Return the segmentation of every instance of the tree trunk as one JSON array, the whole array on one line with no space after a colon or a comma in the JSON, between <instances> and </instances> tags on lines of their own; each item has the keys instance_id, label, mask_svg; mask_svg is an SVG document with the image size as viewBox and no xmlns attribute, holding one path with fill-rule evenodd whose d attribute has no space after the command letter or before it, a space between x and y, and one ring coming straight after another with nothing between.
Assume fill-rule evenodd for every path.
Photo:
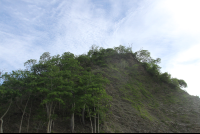
<instances>
[{"instance_id":1,"label":"tree trunk","mask_svg":"<svg viewBox=\"0 0 200 134\"><path fill-rule=\"evenodd\" d=\"M53 130L54 126L54 120L52 120L51 123L51 127Z\"/></svg>"},{"instance_id":2,"label":"tree trunk","mask_svg":"<svg viewBox=\"0 0 200 134\"><path fill-rule=\"evenodd\" d=\"M51 127L50 128L51 124L51 117L52 107L53 103L49 104L50 105L46 104L47 111L48 121L47 129L47 133L51 133L51 129L50 131Z\"/></svg>"},{"instance_id":3,"label":"tree trunk","mask_svg":"<svg viewBox=\"0 0 200 134\"><path fill-rule=\"evenodd\" d=\"M3 119L0 119L1 123L0 133L3 133Z\"/></svg>"},{"instance_id":4,"label":"tree trunk","mask_svg":"<svg viewBox=\"0 0 200 134\"><path fill-rule=\"evenodd\" d=\"M94 133L96 133L96 114L94 114ZM94 108L94 113L95 111L95 106Z\"/></svg>"},{"instance_id":5,"label":"tree trunk","mask_svg":"<svg viewBox=\"0 0 200 134\"><path fill-rule=\"evenodd\" d=\"M25 114L25 110L27 106L30 96L29 94L29 97L25 106L21 120L20 128L19 129L19 133L21 133L21 128L23 120L24 114Z\"/></svg>"},{"instance_id":6,"label":"tree trunk","mask_svg":"<svg viewBox=\"0 0 200 134\"><path fill-rule=\"evenodd\" d=\"M97 132L98 131L97 133L99 133L99 100L98 102L98 115L97 119L98 117L98 121L97 128L98 126L97 130L98 128Z\"/></svg>"},{"instance_id":7,"label":"tree trunk","mask_svg":"<svg viewBox=\"0 0 200 134\"><path fill-rule=\"evenodd\" d=\"M85 112L85 104L84 104L82 112L82 120L84 126L85 124L84 118Z\"/></svg>"},{"instance_id":8,"label":"tree trunk","mask_svg":"<svg viewBox=\"0 0 200 134\"><path fill-rule=\"evenodd\" d=\"M54 121L55 120L51 119L50 126L50 133L54 127ZM57 105L57 102L54 107L52 112L54 116L54 112ZM52 105L53 105L53 104L52 103Z\"/></svg>"},{"instance_id":9,"label":"tree trunk","mask_svg":"<svg viewBox=\"0 0 200 134\"><path fill-rule=\"evenodd\" d=\"M50 119L49 131L51 134L52 122L54 120Z\"/></svg>"},{"instance_id":10,"label":"tree trunk","mask_svg":"<svg viewBox=\"0 0 200 134\"><path fill-rule=\"evenodd\" d=\"M91 124L91 133L93 133L93 127L91 117L89 109L89 108L88 106L88 111Z\"/></svg>"},{"instance_id":11,"label":"tree trunk","mask_svg":"<svg viewBox=\"0 0 200 134\"><path fill-rule=\"evenodd\" d=\"M7 113L10 108L12 102L12 98L9 106L7 110L4 114L0 119L1 122L0 133L3 133L3 118Z\"/></svg>"},{"instance_id":12,"label":"tree trunk","mask_svg":"<svg viewBox=\"0 0 200 134\"><path fill-rule=\"evenodd\" d=\"M71 133L74 133L74 113L73 111L71 118Z\"/></svg>"},{"instance_id":13,"label":"tree trunk","mask_svg":"<svg viewBox=\"0 0 200 134\"><path fill-rule=\"evenodd\" d=\"M47 133L50 133L50 119L48 122L47 129Z\"/></svg>"},{"instance_id":14,"label":"tree trunk","mask_svg":"<svg viewBox=\"0 0 200 134\"><path fill-rule=\"evenodd\" d=\"M29 123L31 112L32 104L32 100L31 102L31 106L29 115L27 127L27 134L28 132L29 127Z\"/></svg>"},{"instance_id":15,"label":"tree trunk","mask_svg":"<svg viewBox=\"0 0 200 134\"><path fill-rule=\"evenodd\" d=\"M71 133L74 133L74 110L71 117ZM75 104L76 103L72 104L72 109L75 108Z\"/></svg>"},{"instance_id":16,"label":"tree trunk","mask_svg":"<svg viewBox=\"0 0 200 134\"><path fill-rule=\"evenodd\" d=\"M53 119L49 119L48 123L47 132L47 133L51 133L52 120Z\"/></svg>"},{"instance_id":17,"label":"tree trunk","mask_svg":"<svg viewBox=\"0 0 200 134\"><path fill-rule=\"evenodd\" d=\"M99 133L99 111L98 114L98 132L96 133Z\"/></svg>"}]
</instances>

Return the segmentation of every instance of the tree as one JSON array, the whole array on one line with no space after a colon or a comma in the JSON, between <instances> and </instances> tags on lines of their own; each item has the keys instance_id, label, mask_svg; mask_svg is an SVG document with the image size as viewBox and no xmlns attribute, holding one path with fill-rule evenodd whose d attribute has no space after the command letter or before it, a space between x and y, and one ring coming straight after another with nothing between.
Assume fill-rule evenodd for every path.
<instances>
[{"instance_id":1,"label":"tree","mask_svg":"<svg viewBox=\"0 0 200 134\"><path fill-rule=\"evenodd\" d=\"M45 105L46 106L48 123L47 128L47 133L49 133L51 132L51 128L53 120L54 112L56 107L59 102L64 104L64 102L61 98L61 96L66 92L62 90L63 88L63 84L61 71L60 71L59 67L54 65L54 59L52 60L46 61L47 67L48 65L46 72L41 72L41 77L38 78L38 81L40 81L40 83L37 88L37 91L43 94L44 97L42 101L41 105Z\"/></svg>"},{"instance_id":2,"label":"tree","mask_svg":"<svg viewBox=\"0 0 200 134\"><path fill-rule=\"evenodd\" d=\"M93 53L100 51L98 49L99 47L95 45L92 45L90 48L90 49L87 55L90 57L93 55L95 54Z\"/></svg>"},{"instance_id":3,"label":"tree","mask_svg":"<svg viewBox=\"0 0 200 134\"><path fill-rule=\"evenodd\" d=\"M39 62L44 64L46 62L50 60L51 58L50 53L48 52L44 52L40 57L40 58Z\"/></svg>"},{"instance_id":4,"label":"tree","mask_svg":"<svg viewBox=\"0 0 200 134\"><path fill-rule=\"evenodd\" d=\"M32 67L37 63L37 60L33 59L29 59L31 60L27 60L24 64L25 68L26 66L27 71L32 71Z\"/></svg>"},{"instance_id":5,"label":"tree","mask_svg":"<svg viewBox=\"0 0 200 134\"><path fill-rule=\"evenodd\" d=\"M0 116L1 125L0 130L1 133L3 133L3 119L4 117L8 112L10 108L13 101L14 99L15 101L16 97L21 96L20 92L18 85L19 84L17 80L18 79L18 75L15 71L11 71L13 72L9 74L7 73L3 74L2 77L5 81L4 82L0 87L1 98L1 102L10 103L7 109L2 116Z\"/></svg>"},{"instance_id":6,"label":"tree","mask_svg":"<svg viewBox=\"0 0 200 134\"><path fill-rule=\"evenodd\" d=\"M2 77L4 70L1 70L0 73L0 85L2 85L3 81L3 77Z\"/></svg>"},{"instance_id":7,"label":"tree","mask_svg":"<svg viewBox=\"0 0 200 134\"><path fill-rule=\"evenodd\" d=\"M180 79L179 78L178 82L181 88L186 88L187 86L187 84L184 80Z\"/></svg>"},{"instance_id":8,"label":"tree","mask_svg":"<svg viewBox=\"0 0 200 134\"><path fill-rule=\"evenodd\" d=\"M81 78L81 70L83 70L83 69L80 65L80 63L76 60L74 55L72 53L66 52L68 53L64 53L61 57L61 65L62 71L64 75L63 76L64 81L66 81L65 84L65 85L67 88L67 90L65 90L67 93L65 98L69 98L71 101L67 103L71 105L71 113L72 111L71 118L71 131L73 134L74 130L74 113L76 108L75 107L76 102L78 101L79 91L79 81Z\"/></svg>"},{"instance_id":9,"label":"tree","mask_svg":"<svg viewBox=\"0 0 200 134\"><path fill-rule=\"evenodd\" d=\"M86 106L88 109L88 114L91 121L91 116L93 116L94 120L94 129L91 130L95 132L96 132L96 115L98 115L98 118L100 113L104 113L103 110L104 112L107 108L107 105L110 100L111 100L111 96L107 95L106 91L105 90L105 85L109 83L109 80L105 78L103 78L101 74L94 75L93 73L89 73L89 78L90 76L89 83L89 84L87 88L87 91L82 98L83 100L84 98ZM98 124L97 122L98 129L99 131L99 117L98 119ZM92 126L92 121L91 124L91 129L93 125ZM93 111L92 109L89 109L93 107Z\"/></svg>"},{"instance_id":10,"label":"tree","mask_svg":"<svg viewBox=\"0 0 200 134\"><path fill-rule=\"evenodd\" d=\"M136 59L141 62L144 63L144 62L149 63L151 62L152 58L150 56L150 52L147 50L139 50L141 51L137 51L136 54Z\"/></svg>"},{"instance_id":11,"label":"tree","mask_svg":"<svg viewBox=\"0 0 200 134\"><path fill-rule=\"evenodd\" d=\"M128 53L132 53L131 47L127 47L127 48L124 46L120 45L119 47L115 47L114 50L118 52L116 53L123 54Z\"/></svg>"},{"instance_id":12,"label":"tree","mask_svg":"<svg viewBox=\"0 0 200 134\"><path fill-rule=\"evenodd\" d=\"M3 133L3 119L4 117L7 113L10 108L10 107L12 103L12 98L10 101L10 104L5 112L0 118L1 124L0 129L0 133Z\"/></svg>"},{"instance_id":13,"label":"tree","mask_svg":"<svg viewBox=\"0 0 200 134\"><path fill-rule=\"evenodd\" d=\"M159 76L161 81L168 83L170 82L171 76L171 75L166 72L164 73L163 73Z\"/></svg>"},{"instance_id":14,"label":"tree","mask_svg":"<svg viewBox=\"0 0 200 134\"><path fill-rule=\"evenodd\" d=\"M21 82L20 83L24 90L22 92L21 90L22 97L19 98L24 99L22 98L26 99L26 103L24 107L24 109L22 105L21 104L21 108L20 108L23 114L22 115L21 121L19 129L19 133L21 133L21 129L23 121L23 118L26 113L25 111L28 105L28 103L31 97L32 93L34 90L36 84L35 79L36 77L30 72L26 70L25 71L19 70L18 71L18 72L21 77L21 78L17 80ZM29 66L31 67L29 68L31 68L32 65L35 65L33 64ZM17 102L16 103L17 105Z\"/></svg>"},{"instance_id":15,"label":"tree","mask_svg":"<svg viewBox=\"0 0 200 134\"><path fill-rule=\"evenodd\" d=\"M79 55L76 59L80 62L80 65L84 68L88 68L90 65L90 58L85 54L81 54L83 55Z\"/></svg>"}]
</instances>

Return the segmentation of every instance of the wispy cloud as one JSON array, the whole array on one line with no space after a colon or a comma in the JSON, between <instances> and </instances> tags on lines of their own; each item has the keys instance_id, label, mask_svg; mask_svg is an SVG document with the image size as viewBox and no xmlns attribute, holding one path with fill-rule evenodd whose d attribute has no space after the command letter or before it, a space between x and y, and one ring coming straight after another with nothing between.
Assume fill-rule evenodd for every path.
<instances>
[{"instance_id":1,"label":"wispy cloud","mask_svg":"<svg viewBox=\"0 0 200 134\"><path fill-rule=\"evenodd\" d=\"M199 57L196 51L197 51L200 41L199 37L200 33L199 4L198 0L153 0L128 0L124 1L120 0L103 0L99 1L85 0L76 1L72 0L67 1L63 0L33 0L35 1L23 0L14 1L8 0L0 0L0 57L1 69L5 68L9 71L21 68L23 68L23 63L29 59L38 59L43 52L49 52L53 55L60 54L67 51L71 52L77 55L79 54L86 53L91 45L94 44L106 48L111 48L120 44L128 46L132 44L133 51L137 51L141 48L149 50L153 58L157 58L158 57L162 59L162 72L168 71L174 77L188 81L188 92L192 94L195 93L200 95L200 92L196 91L195 87L197 87L192 76L192 73L189 73L189 68L193 68L192 71L197 72L200 67L199 62Z\"/></svg>"},{"instance_id":2,"label":"wispy cloud","mask_svg":"<svg viewBox=\"0 0 200 134\"><path fill-rule=\"evenodd\" d=\"M38 58L39 55L45 51L46 44L49 40L49 36L48 29L49 24L44 21L48 21L48 17L44 17L49 13L41 6L48 5L46 1L46 3L41 3L37 1L36 0L34 4L29 1L24 1L26 0L23 1L1 1L1 10L0 15L2 16L0 19L0 42L1 40L0 47L0 52L1 50L0 57L1 55L0 61L3 62L3 68L5 68L9 71L21 68L23 68L23 64L26 60L31 59Z\"/></svg>"}]
</instances>

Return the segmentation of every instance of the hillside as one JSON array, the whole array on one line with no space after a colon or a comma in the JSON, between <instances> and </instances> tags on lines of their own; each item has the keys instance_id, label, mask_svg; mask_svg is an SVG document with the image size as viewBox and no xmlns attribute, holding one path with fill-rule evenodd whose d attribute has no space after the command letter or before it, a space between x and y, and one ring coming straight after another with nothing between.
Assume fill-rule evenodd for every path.
<instances>
[{"instance_id":1,"label":"hillside","mask_svg":"<svg viewBox=\"0 0 200 134\"><path fill-rule=\"evenodd\" d=\"M159 77L147 71L147 66L139 60L134 53L127 52L125 53L117 53L105 55L102 59L100 56L95 57L93 56L98 55L94 52L91 57L88 56L90 60L84 60L84 62L77 58L84 70L90 70L94 76L94 81L98 74L102 74L102 78L109 80L109 83L105 84L105 88L106 94L112 98L110 101L101 103L103 105L109 105L105 111L104 114L100 115L101 122L100 123L100 132L124 132L122 133L146 132L200 132L200 122L199 118L200 112L200 101L199 97L193 96L190 95L178 86L161 79L161 73ZM22 94L21 97L13 97L14 102L5 101L3 98L0 104L0 116L2 116L11 104L10 108L3 119L3 132L7 133L10 132L19 132L20 124L23 116L23 122L21 132L47 132L48 117L46 115L46 110L45 105L41 107L42 98L44 98L44 94L40 94L32 92L33 95L29 102L28 94ZM55 108L53 120L51 132L56 132L60 133L65 132L70 132L71 126L70 124L71 114L75 113L74 122L74 132L91 132L91 124L89 116L86 116L89 112L85 111L85 125L83 123L81 116L81 112L77 107L77 112L73 112L69 110L72 103L66 103L62 106L60 102L55 104ZM21 86L16 88L17 83L12 89L22 91L29 88ZM8 87L5 81L2 87L9 88ZM83 105L76 99L76 108L78 104ZM83 93L81 89L80 92L77 92L77 96ZM64 101L71 102L69 97ZM92 119L93 127L96 120ZM88 103L88 106L94 109L94 107ZM87 78L91 80L92 74L91 76ZM81 85L80 80L77 85ZM5 95L9 101L9 96ZM1 92L4 98L4 92ZM90 50L88 54L89 56L91 51ZM89 66L92 69L88 69Z\"/></svg>"},{"instance_id":2,"label":"hillside","mask_svg":"<svg viewBox=\"0 0 200 134\"><path fill-rule=\"evenodd\" d=\"M171 89L169 85L165 83L159 83L152 78L145 70L143 66L131 55L133 54L129 54L122 58L113 57L110 62L109 67L104 69L100 68L99 70L105 71L105 75L112 83L106 87L107 93L113 97L112 105L110 109L112 112L107 123L105 126L105 132L170 132L200 132L200 120L199 122L200 101L199 97L192 96L183 90L179 89L180 90Z\"/></svg>"}]
</instances>

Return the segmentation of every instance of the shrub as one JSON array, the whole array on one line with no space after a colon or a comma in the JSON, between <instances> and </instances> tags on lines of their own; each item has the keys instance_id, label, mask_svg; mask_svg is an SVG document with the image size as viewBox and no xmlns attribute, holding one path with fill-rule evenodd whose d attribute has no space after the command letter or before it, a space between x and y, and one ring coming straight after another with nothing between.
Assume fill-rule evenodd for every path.
<instances>
[{"instance_id":1,"label":"shrub","mask_svg":"<svg viewBox=\"0 0 200 134\"><path fill-rule=\"evenodd\" d=\"M168 83L170 82L171 76L171 75L166 72L164 73L159 76L161 81Z\"/></svg>"}]
</instances>

